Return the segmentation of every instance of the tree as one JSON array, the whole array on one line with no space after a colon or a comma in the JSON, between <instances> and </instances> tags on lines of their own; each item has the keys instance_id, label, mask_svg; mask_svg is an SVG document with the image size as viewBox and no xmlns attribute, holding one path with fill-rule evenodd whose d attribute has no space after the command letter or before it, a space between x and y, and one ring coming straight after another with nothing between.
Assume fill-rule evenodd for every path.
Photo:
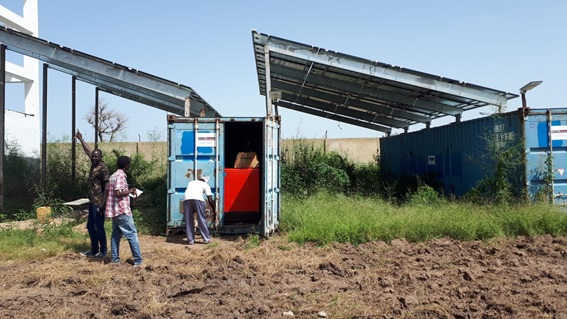
<instances>
[{"instance_id":1,"label":"tree","mask_svg":"<svg viewBox=\"0 0 567 319\"><path fill-rule=\"evenodd\" d=\"M100 142L112 142L123 132L126 127L127 119L125 115L115 110L110 109L108 103L103 100L99 100L98 127L97 135ZM96 129L95 120L95 109L93 104L90 111L85 116L85 120ZM104 139L108 136L108 140Z\"/></svg>"}]
</instances>

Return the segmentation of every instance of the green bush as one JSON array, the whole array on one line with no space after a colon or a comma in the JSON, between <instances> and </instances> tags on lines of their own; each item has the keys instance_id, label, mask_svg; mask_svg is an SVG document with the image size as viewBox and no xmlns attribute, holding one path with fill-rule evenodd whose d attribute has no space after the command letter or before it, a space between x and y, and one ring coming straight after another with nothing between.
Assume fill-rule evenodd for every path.
<instances>
[{"instance_id":1,"label":"green bush","mask_svg":"<svg viewBox=\"0 0 567 319\"><path fill-rule=\"evenodd\" d=\"M350 175L350 193L363 195L367 196L376 195L383 193L383 185L380 174L380 170L377 159L376 162L368 163L363 163L355 164L352 171Z\"/></svg>"},{"instance_id":2,"label":"green bush","mask_svg":"<svg viewBox=\"0 0 567 319\"><path fill-rule=\"evenodd\" d=\"M415 206L433 206L437 207L446 203L447 201L441 194L428 185L423 184L417 187L417 191L412 193L411 191L408 195L407 204Z\"/></svg>"},{"instance_id":3,"label":"green bush","mask_svg":"<svg viewBox=\"0 0 567 319\"><path fill-rule=\"evenodd\" d=\"M479 152L480 156L469 159L471 165L478 165L483 168L484 173L486 177L480 181L464 196L466 200L475 202L481 204L495 204L523 202L527 199L524 180L525 176L524 169L526 165L526 159L524 146L525 142L522 140L517 140L505 142L495 140L494 135L492 131L487 131L482 138L485 144L485 149ZM549 162L550 158L548 157L545 162L549 169ZM552 173L547 172L547 178L552 177ZM547 195L550 192L548 188L544 188ZM546 184L550 185L552 181L547 181Z\"/></svg>"},{"instance_id":4,"label":"green bush","mask_svg":"<svg viewBox=\"0 0 567 319\"><path fill-rule=\"evenodd\" d=\"M5 212L0 215L0 220L18 220L24 217L31 218L35 216L35 208L42 206L50 206L52 215L56 216L68 212L68 208L63 205L64 202L82 197L87 197L87 182L91 164L90 160L79 145L77 150L76 171L76 180L72 181L71 168L71 152L67 141L55 141L47 145L47 172L46 190L42 187L39 164L41 160L26 158L22 153L18 143L6 142L6 169L5 184L11 186L6 188L5 198L6 198ZM154 155L149 161L141 154L131 156L132 162L131 169L128 175L128 181L133 186L144 190L144 194L140 198L133 201L136 208L161 208L161 210L155 209L147 209L157 216L149 216L150 213L144 213L146 221L165 219L165 209L167 201L166 161ZM103 160L107 163L111 175L116 169L116 161L117 157L124 154L124 150L119 149L104 153ZM165 225L165 220L161 226Z\"/></svg>"},{"instance_id":5,"label":"green bush","mask_svg":"<svg viewBox=\"0 0 567 319\"><path fill-rule=\"evenodd\" d=\"M320 191L335 193L363 194L365 195L378 194L380 189L378 158L374 163L364 164L354 164L347 158L335 152L325 152L322 148L318 148L302 140L298 140L293 150L283 150L281 176L282 190L295 196L306 196L314 194Z\"/></svg>"},{"instance_id":6,"label":"green bush","mask_svg":"<svg viewBox=\"0 0 567 319\"><path fill-rule=\"evenodd\" d=\"M4 165L4 196L5 200L4 205L4 211L8 217L19 210L29 210L33 204L34 196L30 192L34 184L38 183L40 179L39 163L39 159L30 157L24 155L19 144L12 140L6 138Z\"/></svg>"}]
</instances>

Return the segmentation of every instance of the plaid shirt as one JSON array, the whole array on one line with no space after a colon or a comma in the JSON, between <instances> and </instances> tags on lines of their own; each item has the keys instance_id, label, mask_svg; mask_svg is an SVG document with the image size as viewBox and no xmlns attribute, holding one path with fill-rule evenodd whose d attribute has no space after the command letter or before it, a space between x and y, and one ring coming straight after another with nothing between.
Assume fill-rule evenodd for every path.
<instances>
[{"instance_id":1,"label":"plaid shirt","mask_svg":"<svg viewBox=\"0 0 567 319\"><path fill-rule=\"evenodd\" d=\"M106 205L106 217L111 218L115 217L122 214L125 214L132 217L132 212L130 206L130 199L129 195L117 197L115 193L116 190L122 191L128 189L127 178L126 180L127 175L123 170L119 169L110 177L108 185L108 197Z\"/></svg>"}]
</instances>

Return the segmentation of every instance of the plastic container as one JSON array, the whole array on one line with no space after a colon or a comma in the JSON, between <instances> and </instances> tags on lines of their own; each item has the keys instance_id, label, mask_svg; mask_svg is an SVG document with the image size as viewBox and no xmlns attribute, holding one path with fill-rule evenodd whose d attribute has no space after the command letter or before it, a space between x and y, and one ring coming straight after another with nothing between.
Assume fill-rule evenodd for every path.
<instances>
[{"instance_id":1,"label":"plastic container","mask_svg":"<svg viewBox=\"0 0 567 319\"><path fill-rule=\"evenodd\" d=\"M47 206L41 206L43 207L38 207L36 210L36 219L41 223L49 223L51 220L51 207Z\"/></svg>"}]
</instances>

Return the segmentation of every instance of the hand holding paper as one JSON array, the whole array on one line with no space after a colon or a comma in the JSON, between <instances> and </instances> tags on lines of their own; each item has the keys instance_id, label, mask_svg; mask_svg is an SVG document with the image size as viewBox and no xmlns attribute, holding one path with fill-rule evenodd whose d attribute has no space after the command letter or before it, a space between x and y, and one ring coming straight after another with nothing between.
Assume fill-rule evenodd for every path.
<instances>
[{"instance_id":1,"label":"hand holding paper","mask_svg":"<svg viewBox=\"0 0 567 319\"><path fill-rule=\"evenodd\" d=\"M129 194L130 197L138 197L144 192L141 190L136 188L135 191L135 195L133 194Z\"/></svg>"}]
</instances>

